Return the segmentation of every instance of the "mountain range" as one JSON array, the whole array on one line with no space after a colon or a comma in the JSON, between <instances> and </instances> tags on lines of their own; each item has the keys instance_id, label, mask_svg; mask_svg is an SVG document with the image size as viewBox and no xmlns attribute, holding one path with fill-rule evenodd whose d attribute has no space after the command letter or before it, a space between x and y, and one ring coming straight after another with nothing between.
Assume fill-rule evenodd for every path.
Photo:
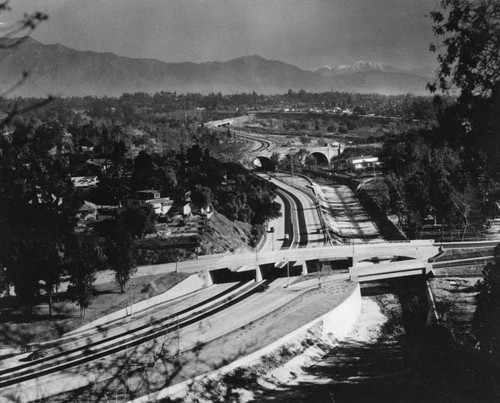
<instances>
[{"instance_id":1,"label":"mountain range","mask_svg":"<svg viewBox=\"0 0 500 403\"><path fill-rule=\"evenodd\" d=\"M0 89L4 92L22 78L23 71L29 72L25 82L8 96L45 96L49 94L60 96L118 96L123 93L142 92L176 91L180 93L195 92L203 93L220 92L227 94L238 92L253 92L268 94L284 93L289 89L316 92L337 91L366 93L399 94L411 93L421 95L426 93L425 87L430 77L422 72L405 70L372 62L359 62L349 65L322 68L311 71L301 69L293 65L256 56L247 56L224 62L184 63L168 63L160 60L122 57L114 54L75 50L59 44L44 44L29 38L16 47L8 47L5 39L0 45Z\"/></svg>"},{"instance_id":2,"label":"mountain range","mask_svg":"<svg viewBox=\"0 0 500 403\"><path fill-rule=\"evenodd\" d=\"M364 61L361 60L349 65L339 65L332 67L327 65L313 70L313 71L326 77L335 77L340 75L349 74L373 72L398 73L414 75L424 77L428 79L431 79L435 77L435 69L430 66L421 67L408 70L376 62Z\"/></svg>"}]
</instances>

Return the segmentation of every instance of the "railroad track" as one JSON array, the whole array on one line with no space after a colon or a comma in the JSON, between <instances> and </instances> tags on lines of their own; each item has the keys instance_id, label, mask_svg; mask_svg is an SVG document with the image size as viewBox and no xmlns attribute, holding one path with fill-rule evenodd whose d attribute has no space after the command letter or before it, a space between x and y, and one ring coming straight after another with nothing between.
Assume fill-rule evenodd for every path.
<instances>
[{"instance_id":1,"label":"railroad track","mask_svg":"<svg viewBox=\"0 0 500 403\"><path fill-rule=\"evenodd\" d=\"M271 148L272 142L246 134L243 133L235 130L235 134L239 137L259 144L259 147L251 151L254 152L261 152Z\"/></svg>"}]
</instances>

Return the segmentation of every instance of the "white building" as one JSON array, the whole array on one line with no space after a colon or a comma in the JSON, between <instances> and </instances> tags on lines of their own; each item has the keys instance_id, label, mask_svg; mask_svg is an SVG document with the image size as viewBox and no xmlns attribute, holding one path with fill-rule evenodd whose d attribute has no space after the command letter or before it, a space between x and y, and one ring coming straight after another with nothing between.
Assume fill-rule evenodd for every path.
<instances>
[{"instance_id":1,"label":"white building","mask_svg":"<svg viewBox=\"0 0 500 403\"><path fill-rule=\"evenodd\" d=\"M351 169L357 170L376 167L380 165L380 163L378 157L372 156L361 156L359 157L352 157L347 159L346 162L350 170Z\"/></svg>"},{"instance_id":2,"label":"white building","mask_svg":"<svg viewBox=\"0 0 500 403\"><path fill-rule=\"evenodd\" d=\"M134 196L128 198L124 201L125 207L131 208L136 207L143 206L147 204L151 205L153 208L156 215L162 216L166 215L171 208L173 204L173 200L167 197L161 197L159 191L155 190L143 190L135 192Z\"/></svg>"}]
</instances>

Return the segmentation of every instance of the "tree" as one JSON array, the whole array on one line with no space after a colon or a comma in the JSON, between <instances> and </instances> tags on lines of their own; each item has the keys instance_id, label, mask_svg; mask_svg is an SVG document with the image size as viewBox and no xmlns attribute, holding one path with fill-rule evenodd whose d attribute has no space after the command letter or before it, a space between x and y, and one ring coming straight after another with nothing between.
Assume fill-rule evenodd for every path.
<instances>
[{"instance_id":1,"label":"tree","mask_svg":"<svg viewBox=\"0 0 500 403\"><path fill-rule=\"evenodd\" d=\"M203 156L203 152L198 144L195 144L187 150L186 155L186 159L189 165L192 166L197 166L199 165L201 161Z\"/></svg>"},{"instance_id":2,"label":"tree","mask_svg":"<svg viewBox=\"0 0 500 403\"><path fill-rule=\"evenodd\" d=\"M318 280L318 288L322 289L322 282L323 278L333 273L330 265L326 265L325 263L321 262L319 262L320 266L320 268L318 272L316 272L316 273Z\"/></svg>"},{"instance_id":3,"label":"tree","mask_svg":"<svg viewBox=\"0 0 500 403\"><path fill-rule=\"evenodd\" d=\"M500 151L500 113L500 20L500 5L497 0L441 0L439 9L434 10L430 15L434 25L434 30L438 44L431 44L431 50L438 52L439 71L436 82L428 85L433 92L439 88L445 92L453 85L461 91L457 104L447 108L440 108L438 115L439 137L448 142L455 150L460 151L463 164L481 194L485 209L487 203L493 204L500 196L498 192L500 181L500 162L498 158Z\"/></svg>"},{"instance_id":4,"label":"tree","mask_svg":"<svg viewBox=\"0 0 500 403\"><path fill-rule=\"evenodd\" d=\"M129 233L121 227L117 227L107 238L105 242L105 253L109 267L115 272L115 279L120 288L120 292L124 294L125 287L131 276L136 270L136 263L132 251L132 239Z\"/></svg>"},{"instance_id":5,"label":"tree","mask_svg":"<svg viewBox=\"0 0 500 403\"><path fill-rule=\"evenodd\" d=\"M67 267L69 274L69 280L70 284L68 291L74 301L79 305L82 316L85 316L85 312L92 300L93 294L93 284L96 278L96 273L105 268L105 256L101 248L97 244L97 240L91 235L82 235L76 237L73 241L71 249L69 252Z\"/></svg>"},{"instance_id":6,"label":"tree","mask_svg":"<svg viewBox=\"0 0 500 403\"><path fill-rule=\"evenodd\" d=\"M271 156L270 159L271 161L274 165L276 168L279 164L280 158L280 154L278 152L274 151Z\"/></svg>"},{"instance_id":7,"label":"tree","mask_svg":"<svg viewBox=\"0 0 500 403\"><path fill-rule=\"evenodd\" d=\"M134 166L130 182L132 190L153 189L159 190L164 193L172 191L177 185L177 180L175 171L173 167L168 164L170 160L166 159L161 160L157 155L151 155L144 151L141 151L134 161Z\"/></svg>"},{"instance_id":8,"label":"tree","mask_svg":"<svg viewBox=\"0 0 500 403\"><path fill-rule=\"evenodd\" d=\"M467 210L466 219L464 219L464 201L472 207L470 182L463 171L462 162L458 153L446 146L433 144L429 139L434 133L422 132L398 136L391 140L386 142L381 154L386 172L386 180L389 191L389 201L393 210L397 213L410 237L416 237L421 228L425 217L432 212L440 222L445 222L454 225L460 222L465 230L472 220L471 208ZM474 221L482 219L478 217Z\"/></svg>"},{"instance_id":9,"label":"tree","mask_svg":"<svg viewBox=\"0 0 500 403\"><path fill-rule=\"evenodd\" d=\"M310 143L311 143L311 139L306 135L300 137L300 142L301 140L302 144L306 145Z\"/></svg>"},{"instance_id":10,"label":"tree","mask_svg":"<svg viewBox=\"0 0 500 403\"><path fill-rule=\"evenodd\" d=\"M500 42L499 38L500 26L500 6L497 0L440 0L440 8L431 12L430 16L434 24L433 29L439 44L432 44L430 48L434 52L441 51L438 56L439 68L437 82L429 85L431 90L441 89L447 91L450 87L450 82L461 89L461 98L466 101L476 96L491 96L493 91L500 91L499 85L500 77Z\"/></svg>"},{"instance_id":11,"label":"tree","mask_svg":"<svg viewBox=\"0 0 500 403\"><path fill-rule=\"evenodd\" d=\"M495 249L495 262L489 264L485 267L483 272L484 276L483 281L479 282L480 287L480 291L477 296L477 308L472 323L475 335L479 342L478 344L479 350L493 357L497 364L500 359L500 277L499 273L500 267L500 259L498 245Z\"/></svg>"},{"instance_id":12,"label":"tree","mask_svg":"<svg viewBox=\"0 0 500 403\"><path fill-rule=\"evenodd\" d=\"M119 220L122 227L129 232L132 237L142 239L146 233L154 232L155 227L156 215L152 206L148 204L136 207L128 208L122 213Z\"/></svg>"},{"instance_id":13,"label":"tree","mask_svg":"<svg viewBox=\"0 0 500 403\"><path fill-rule=\"evenodd\" d=\"M19 126L12 135L12 141L3 141L0 145L0 152L2 156L0 160L0 221L2 228L0 235L0 256L7 269L7 278L14 284L17 295L27 307L36 303L42 287L48 296L49 312L52 312L52 295L60 281L65 245L74 230L76 210L79 206L81 201L70 179L67 160L53 152L62 135L59 127L47 125L36 128L29 126Z\"/></svg>"},{"instance_id":14,"label":"tree","mask_svg":"<svg viewBox=\"0 0 500 403\"><path fill-rule=\"evenodd\" d=\"M194 190L192 191L191 195L191 199L194 204L199 208L203 208L208 206L212 201L213 197L211 189L207 187L200 186L196 186Z\"/></svg>"}]
</instances>

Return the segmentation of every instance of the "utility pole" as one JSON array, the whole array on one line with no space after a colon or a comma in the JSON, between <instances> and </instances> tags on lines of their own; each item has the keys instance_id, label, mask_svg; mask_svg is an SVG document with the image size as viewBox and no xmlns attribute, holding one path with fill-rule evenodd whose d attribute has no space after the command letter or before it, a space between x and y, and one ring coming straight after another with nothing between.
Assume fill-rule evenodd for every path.
<instances>
[{"instance_id":1,"label":"utility pole","mask_svg":"<svg viewBox=\"0 0 500 403\"><path fill-rule=\"evenodd\" d=\"M180 353L180 331L179 316L177 316L177 354L179 357Z\"/></svg>"},{"instance_id":2,"label":"utility pole","mask_svg":"<svg viewBox=\"0 0 500 403\"><path fill-rule=\"evenodd\" d=\"M133 313L132 302L133 302L132 299L132 285L130 285L129 288L130 304L130 315L131 317Z\"/></svg>"},{"instance_id":3,"label":"utility pole","mask_svg":"<svg viewBox=\"0 0 500 403\"><path fill-rule=\"evenodd\" d=\"M289 260L287 257L287 289L290 285L289 269Z\"/></svg>"}]
</instances>

